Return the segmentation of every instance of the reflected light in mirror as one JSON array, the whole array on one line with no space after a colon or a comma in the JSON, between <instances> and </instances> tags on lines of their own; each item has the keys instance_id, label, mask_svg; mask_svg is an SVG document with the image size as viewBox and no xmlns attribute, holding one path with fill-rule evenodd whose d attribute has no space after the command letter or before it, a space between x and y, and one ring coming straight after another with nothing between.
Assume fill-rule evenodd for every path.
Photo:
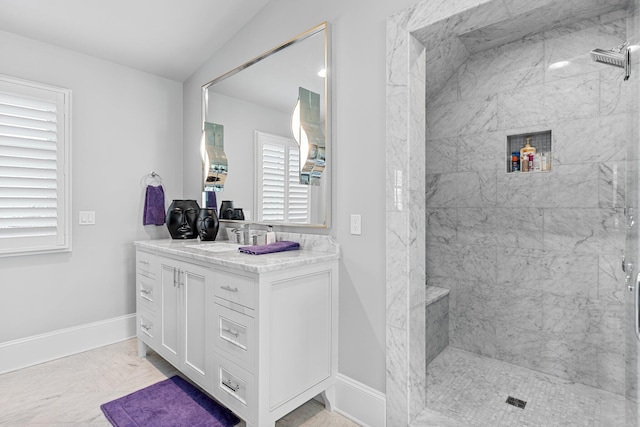
<instances>
[{"instance_id":1,"label":"reflected light in mirror","mask_svg":"<svg viewBox=\"0 0 640 427\"><path fill-rule=\"evenodd\" d=\"M295 106L292 114L291 125L292 134L297 143L300 148L300 169L301 171L304 164L303 159L306 159L308 155L309 145L308 138L307 134L301 125L300 118L300 106L301 104L300 99L298 99Z\"/></svg>"},{"instance_id":2,"label":"reflected light in mirror","mask_svg":"<svg viewBox=\"0 0 640 427\"><path fill-rule=\"evenodd\" d=\"M322 68L324 69L319 70L317 74L319 76L317 77L325 78L326 76L326 68Z\"/></svg>"}]
</instances>

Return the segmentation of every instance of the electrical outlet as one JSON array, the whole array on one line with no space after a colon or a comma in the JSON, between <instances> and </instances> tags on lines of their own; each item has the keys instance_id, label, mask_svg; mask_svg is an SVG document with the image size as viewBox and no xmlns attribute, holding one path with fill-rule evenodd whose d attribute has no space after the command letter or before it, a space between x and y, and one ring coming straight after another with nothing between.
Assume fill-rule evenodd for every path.
<instances>
[{"instance_id":1,"label":"electrical outlet","mask_svg":"<svg viewBox=\"0 0 640 427\"><path fill-rule=\"evenodd\" d=\"M361 215L359 214L353 214L351 215L350 226L350 231L352 235L361 235Z\"/></svg>"}]
</instances>

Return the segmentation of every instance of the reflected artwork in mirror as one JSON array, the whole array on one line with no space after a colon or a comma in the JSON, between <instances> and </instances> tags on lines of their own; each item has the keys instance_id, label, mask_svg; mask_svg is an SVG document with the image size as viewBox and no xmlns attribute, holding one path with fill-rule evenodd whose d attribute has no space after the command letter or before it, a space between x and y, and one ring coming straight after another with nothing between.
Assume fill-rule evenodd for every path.
<instances>
[{"instance_id":1,"label":"reflected artwork in mirror","mask_svg":"<svg viewBox=\"0 0 640 427\"><path fill-rule=\"evenodd\" d=\"M331 176L330 99L329 29L327 22L313 28L209 82L202 87L202 128L214 125L224 129L224 183L217 186L205 181L212 173L212 165L204 164L204 188L219 191L218 199L233 200L234 206L243 208L245 220L256 223L293 226L330 227ZM308 110L301 115L309 122L298 129L298 136L304 131L308 133L310 144L306 149L293 137L292 122L294 109L302 95ZM225 222L221 211L220 220Z\"/></svg>"},{"instance_id":2,"label":"reflected artwork in mirror","mask_svg":"<svg viewBox=\"0 0 640 427\"><path fill-rule=\"evenodd\" d=\"M220 191L224 189L224 185L226 181L227 171L227 159L224 150L224 127L219 124L205 122L204 127L202 144L204 145L203 153L204 173L205 177L204 184L204 191Z\"/></svg>"}]
</instances>

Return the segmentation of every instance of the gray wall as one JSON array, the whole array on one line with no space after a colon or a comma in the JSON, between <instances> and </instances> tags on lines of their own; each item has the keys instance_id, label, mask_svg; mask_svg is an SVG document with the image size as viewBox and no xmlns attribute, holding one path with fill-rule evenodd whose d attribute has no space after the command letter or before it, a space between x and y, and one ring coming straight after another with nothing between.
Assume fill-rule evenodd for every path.
<instances>
[{"instance_id":1,"label":"gray wall","mask_svg":"<svg viewBox=\"0 0 640 427\"><path fill-rule=\"evenodd\" d=\"M188 197L198 197L200 174L198 144L200 126L200 86L212 79L300 33L324 21L329 21L333 26L335 72L334 77L335 91L333 123L334 150L332 226L330 230L305 229L311 233L331 233L343 247L340 265L339 354L339 372L378 390L385 391L385 207L384 182L385 152L384 147L385 107L385 21L388 16L413 4L413 0L371 2L364 0L341 1L273 0L227 44L215 54L184 84L184 194ZM362 214L362 236L349 235L349 216L352 212Z\"/></svg>"},{"instance_id":2,"label":"gray wall","mask_svg":"<svg viewBox=\"0 0 640 427\"><path fill-rule=\"evenodd\" d=\"M163 227L142 227L142 210L145 191L140 180L153 169L163 177L168 200L180 196L182 191L182 87L180 83L4 32L0 32L0 73L11 76L72 89L72 253L67 253L0 258L0 343L61 329L135 313L135 271L133 240L168 235ZM95 210L96 226L78 226L79 210Z\"/></svg>"},{"instance_id":3,"label":"gray wall","mask_svg":"<svg viewBox=\"0 0 640 427\"><path fill-rule=\"evenodd\" d=\"M427 283L450 289L450 345L622 394L624 390L623 278L619 265L624 245L624 195L626 124L626 101L621 70L590 62L588 52L595 47L613 47L626 39L626 12L622 11L551 31L471 56L427 105ZM506 174L506 136L551 129L553 136L553 162L551 173ZM549 70L548 65L567 58L573 62L567 67Z\"/></svg>"},{"instance_id":4,"label":"gray wall","mask_svg":"<svg viewBox=\"0 0 640 427\"><path fill-rule=\"evenodd\" d=\"M224 150L230 166L226 184L223 191L215 193L219 205L222 200L234 200L234 207L243 208L255 220L254 195L252 190L255 180L254 161L255 153L254 130L258 130L279 135L288 136L290 132L290 119L282 112L238 99L218 94L210 98L209 120L224 125Z\"/></svg>"}]
</instances>

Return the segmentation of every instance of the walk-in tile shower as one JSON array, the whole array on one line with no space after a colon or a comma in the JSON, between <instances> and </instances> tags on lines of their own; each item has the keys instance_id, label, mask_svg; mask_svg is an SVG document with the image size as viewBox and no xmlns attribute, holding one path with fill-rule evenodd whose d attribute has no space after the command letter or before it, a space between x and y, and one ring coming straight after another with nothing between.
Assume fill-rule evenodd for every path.
<instances>
[{"instance_id":1,"label":"walk-in tile shower","mask_svg":"<svg viewBox=\"0 0 640 427\"><path fill-rule=\"evenodd\" d=\"M635 274L625 275L621 268L622 257L635 258L637 233L632 225L637 189L639 68L638 5L636 0L548 0L535 2L516 0L426 0L390 18L387 30L387 260L387 425L468 425L472 426L569 425L637 425L637 340L633 332ZM539 135L545 136L529 172L520 167L522 141L537 143Z\"/></svg>"}]
</instances>

